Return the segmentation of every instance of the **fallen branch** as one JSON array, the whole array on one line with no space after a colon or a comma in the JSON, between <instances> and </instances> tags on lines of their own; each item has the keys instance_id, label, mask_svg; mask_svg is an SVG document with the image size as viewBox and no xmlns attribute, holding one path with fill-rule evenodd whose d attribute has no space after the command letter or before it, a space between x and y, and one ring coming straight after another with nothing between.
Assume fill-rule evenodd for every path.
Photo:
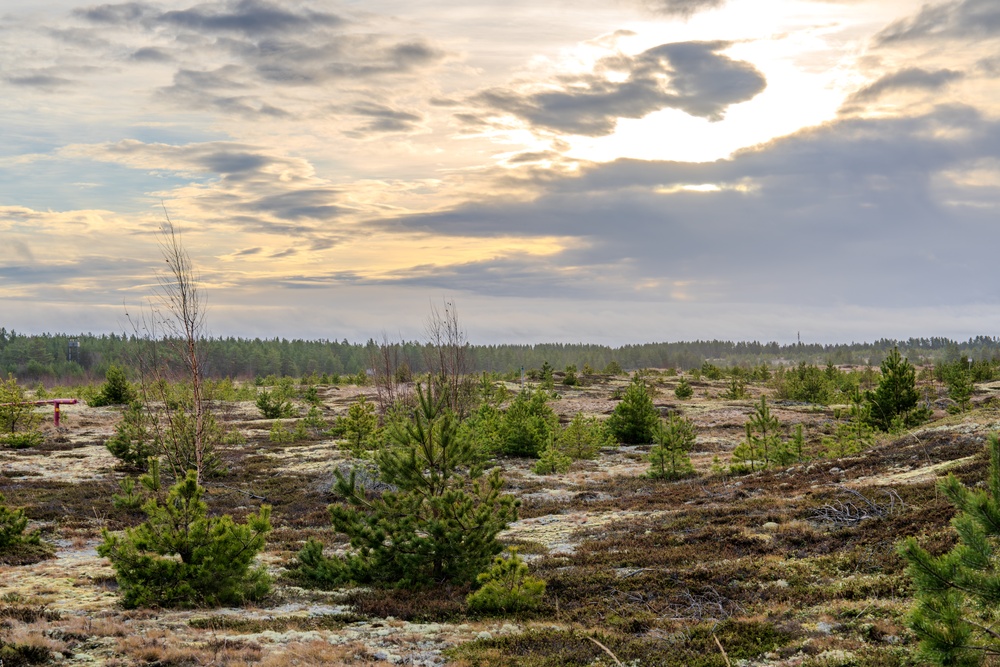
<instances>
[{"instance_id":1,"label":"fallen branch","mask_svg":"<svg viewBox=\"0 0 1000 667\"><path fill-rule=\"evenodd\" d=\"M813 511L812 520L843 526L853 526L865 520L886 517L891 515L895 512L897 503L902 510L904 504L898 493L891 489L882 491L888 500L881 503L855 489L839 486L840 490L849 496L846 500L839 500L822 506Z\"/></svg>"}]
</instances>

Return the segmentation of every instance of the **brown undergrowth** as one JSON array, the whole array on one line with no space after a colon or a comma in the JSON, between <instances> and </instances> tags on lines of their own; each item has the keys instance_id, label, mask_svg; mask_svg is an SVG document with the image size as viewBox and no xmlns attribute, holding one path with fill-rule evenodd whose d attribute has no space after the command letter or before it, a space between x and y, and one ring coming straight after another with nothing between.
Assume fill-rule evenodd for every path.
<instances>
[{"instance_id":1,"label":"brown undergrowth","mask_svg":"<svg viewBox=\"0 0 1000 667\"><path fill-rule=\"evenodd\" d=\"M461 666L654 665L720 667L730 664L819 667L911 665L914 640L903 623L911 591L894 546L903 535L916 535L932 553L945 552L955 541L948 523L955 510L935 492L934 479L950 470L972 485L982 477L984 434L1000 421L1000 413L989 405L902 436L884 436L866 452L838 459L820 458L822 436L836 428L833 409L798 405L775 405L783 422L804 424L810 459L788 466L738 477L710 474L712 455L725 461L742 436L742 423L763 387L751 385L750 399L719 401L727 383L701 380L691 401L673 401L669 382L655 400L663 411L680 410L696 422L699 440L693 455L699 475L673 483L643 477L647 447L605 448L596 461L576 463L565 475L537 476L525 460L503 461L509 490L522 498L520 519L504 537L548 584L541 609L505 617L471 616L465 601L468 587L434 586L416 591L373 588L328 592L303 590L285 573L307 537L319 538L329 553L347 545L331 530L327 511L333 468L347 456L326 435L281 445L268 440L271 420L257 419L243 408L223 412L222 422L242 433L246 443L221 450L222 473L204 480L210 512L242 518L266 502L272 505L274 530L262 559L279 581L274 594L257 608L200 612L126 611L115 606L109 569L92 551L101 527L116 530L139 523L143 514L115 508L110 500L126 472L100 457L117 412L72 405L63 433L49 429L43 448L4 453L12 468L0 474L0 493L25 511L56 558L33 567L30 557L0 559L0 658L5 666L60 660L119 665L281 665L438 663L445 658ZM606 415L614 405L609 396L627 380L604 378L584 390L559 389L563 399L552 403L564 421L576 411ZM17 589L18 574L44 565L48 583L43 592ZM354 390L339 390L323 408L327 420L348 409Z\"/></svg>"}]
</instances>

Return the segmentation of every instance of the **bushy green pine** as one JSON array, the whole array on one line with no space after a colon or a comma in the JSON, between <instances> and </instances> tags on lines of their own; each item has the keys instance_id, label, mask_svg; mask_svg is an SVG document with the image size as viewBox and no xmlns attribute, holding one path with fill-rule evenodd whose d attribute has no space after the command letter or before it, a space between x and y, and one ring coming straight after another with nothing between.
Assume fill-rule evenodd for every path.
<instances>
[{"instance_id":1,"label":"bushy green pine","mask_svg":"<svg viewBox=\"0 0 1000 667\"><path fill-rule=\"evenodd\" d=\"M969 409L971 399L974 392L974 385L971 373L967 372L963 369L948 375L946 381L948 388L948 396L955 402L956 412L963 412Z\"/></svg>"},{"instance_id":2,"label":"bushy green pine","mask_svg":"<svg viewBox=\"0 0 1000 667\"><path fill-rule=\"evenodd\" d=\"M265 389L260 391L256 398L255 403L263 418L270 419L291 418L295 413L295 409L291 402L286 399L283 393L277 389L270 391Z\"/></svg>"},{"instance_id":3,"label":"bushy green pine","mask_svg":"<svg viewBox=\"0 0 1000 667\"><path fill-rule=\"evenodd\" d=\"M323 587L353 582L406 587L416 587L442 581L471 582L502 549L496 537L516 515L517 500L500 492L504 483L498 468L485 476L477 464L481 457L471 441L463 437L453 414L418 386L418 404L408 422L395 424L390 434L394 444L375 453L381 484L390 489L373 498L357 485L355 472L348 478L337 472L336 492L347 502L329 506L333 528L349 537L352 551L342 557L326 558L317 542L311 542L299 553L299 578Z\"/></svg>"},{"instance_id":4,"label":"bushy green pine","mask_svg":"<svg viewBox=\"0 0 1000 667\"><path fill-rule=\"evenodd\" d=\"M125 606L190 607L238 604L262 598L270 589L270 579L262 566L254 567L253 560L264 547L266 534L271 531L269 506L263 505L259 512L249 515L245 524L236 524L230 516L208 517L206 504L201 500L203 489L198 485L194 471L189 471L186 478L171 488L164 503L153 498L142 507L148 519L142 524L119 535L103 530L103 541L98 547L98 553L112 562Z\"/></svg>"},{"instance_id":5,"label":"bushy green pine","mask_svg":"<svg viewBox=\"0 0 1000 667\"><path fill-rule=\"evenodd\" d=\"M548 394L541 390L525 390L517 395L504 412L499 431L500 454L511 456L537 457L545 446L549 443L558 424L558 419L548 402Z\"/></svg>"},{"instance_id":6,"label":"bushy green pine","mask_svg":"<svg viewBox=\"0 0 1000 667\"><path fill-rule=\"evenodd\" d=\"M356 456L361 456L367 451L376 447L379 428L379 423L374 404L367 401L362 395L348 410L348 414L341 420L339 425L342 430L346 448Z\"/></svg>"},{"instance_id":7,"label":"bushy green pine","mask_svg":"<svg viewBox=\"0 0 1000 667\"><path fill-rule=\"evenodd\" d=\"M13 509L5 504L5 497L0 493L0 552L24 544L39 544L40 538L38 531L25 533L28 521L22 509Z\"/></svg>"},{"instance_id":8,"label":"bushy green pine","mask_svg":"<svg viewBox=\"0 0 1000 667\"><path fill-rule=\"evenodd\" d=\"M967 488L953 474L938 483L938 488L960 511L951 522L958 534L959 542L951 551L940 556L933 556L920 546L913 536L899 544L899 553L908 562L907 572L914 583L916 603L908 619L909 626L920 639L920 656L936 665L969 667L984 664L987 658L994 660L1000 655L1000 637L994 629L1000 604L1000 472L1000 439L994 434L988 438L990 465L986 488L982 490Z\"/></svg>"},{"instance_id":9,"label":"bushy green pine","mask_svg":"<svg viewBox=\"0 0 1000 667\"><path fill-rule=\"evenodd\" d=\"M467 602L471 610L488 613L511 613L536 609L541 603L546 587L544 580L530 576L528 567L513 548L509 557L496 556L490 569L476 576L480 588L467 596Z\"/></svg>"},{"instance_id":10,"label":"bushy green pine","mask_svg":"<svg viewBox=\"0 0 1000 667\"><path fill-rule=\"evenodd\" d=\"M121 420L115 425L115 433L105 444L110 453L127 467L146 470L148 458L157 454L159 449L159 443L155 431L152 418L141 403L133 402L124 412Z\"/></svg>"},{"instance_id":11,"label":"bushy green pine","mask_svg":"<svg viewBox=\"0 0 1000 667\"><path fill-rule=\"evenodd\" d=\"M647 473L649 477L660 479L678 479L692 474L694 470L689 454L695 443L696 436L693 422L677 415L671 415L665 420L661 420L654 434L655 444L649 455L650 467Z\"/></svg>"},{"instance_id":12,"label":"bushy green pine","mask_svg":"<svg viewBox=\"0 0 1000 667\"><path fill-rule=\"evenodd\" d=\"M111 364L105 373L105 381L97 395L88 402L89 406L97 407L111 405L126 405L136 401L137 397L135 392L128 381L125 371L119 366Z\"/></svg>"},{"instance_id":13,"label":"bushy green pine","mask_svg":"<svg viewBox=\"0 0 1000 667\"><path fill-rule=\"evenodd\" d=\"M570 456L566 454L560 449L555 441L550 441L550 443L543 449L539 458L533 467L533 472L540 475L557 474L561 474L567 472L571 465L573 460Z\"/></svg>"},{"instance_id":14,"label":"bushy green pine","mask_svg":"<svg viewBox=\"0 0 1000 667\"><path fill-rule=\"evenodd\" d=\"M644 381L637 372L622 398L607 421L608 429L618 442L629 444L646 444L652 442L654 433L660 418L659 412L653 403Z\"/></svg>"},{"instance_id":15,"label":"bushy green pine","mask_svg":"<svg viewBox=\"0 0 1000 667\"><path fill-rule=\"evenodd\" d=\"M41 433L37 430L41 418L35 411L35 407L25 403L27 399L23 388L19 386L13 375L9 375L7 380L0 379L0 446L19 448L32 446L40 444L42 440Z\"/></svg>"},{"instance_id":16,"label":"bushy green pine","mask_svg":"<svg viewBox=\"0 0 1000 667\"><path fill-rule=\"evenodd\" d=\"M754 471L767 468L771 465L783 465L795 460L796 456L791 446L781 438L781 423L771 412L764 395L745 424L745 440L733 450L732 458L736 463L730 467L733 472Z\"/></svg>"},{"instance_id":17,"label":"bushy green pine","mask_svg":"<svg viewBox=\"0 0 1000 667\"><path fill-rule=\"evenodd\" d=\"M870 422L872 426L882 431L888 431L898 426L911 426L919 423L926 418L926 411L917 409L919 394L916 388L915 369L909 361L901 356L898 347L894 347L881 364L881 378L877 389L866 392L866 399L871 405Z\"/></svg>"},{"instance_id":18,"label":"bushy green pine","mask_svg":"<svg viewBox=\"0 0 1000 667\"><path fill-rule=\"evenodd\" d=\"M690 398L694 395L694 390L690 383L683 377L678 383L674 391L676 397L681 400L685 400Z\"/></svg>"},{"instance_id":19,"label":"bushy green pine","mask_svg":"<svg viewBox=\"0 0 1000 667\"><path fill-rule=\"evenodd\" d=\"M581 413L577 413L567 425L556 432L555 441L556 447L563 453L575 460L593 459L597 457L601 447L612 446L614 442L609 433L605 423L596 417L586 417Z\"/></svg>"}]
</instances>

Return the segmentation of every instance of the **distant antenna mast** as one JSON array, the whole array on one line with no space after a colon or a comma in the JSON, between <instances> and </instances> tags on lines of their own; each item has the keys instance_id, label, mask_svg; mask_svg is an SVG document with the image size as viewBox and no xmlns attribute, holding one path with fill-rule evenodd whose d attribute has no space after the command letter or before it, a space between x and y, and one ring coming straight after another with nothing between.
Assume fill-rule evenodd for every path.
<instances>
[{"instance_id":1,"label":"distant antenna mast","mask_svg":"<svg viewBox=\"0 0 1000 667\"><path fill-rule=\"evenodd\" d=\"M797 342L800 347L801 345L801 337L800 332L797 332Z\"/></svg>"}]
</instances>

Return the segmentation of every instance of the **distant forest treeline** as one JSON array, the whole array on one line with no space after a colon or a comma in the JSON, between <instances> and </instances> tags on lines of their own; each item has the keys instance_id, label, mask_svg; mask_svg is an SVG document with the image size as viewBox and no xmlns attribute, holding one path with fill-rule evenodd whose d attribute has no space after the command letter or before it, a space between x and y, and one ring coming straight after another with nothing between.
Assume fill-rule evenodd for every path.
<instances>
[{"instance_id":1,"label":"distant forest treeline","mask_svg":"<svg viewBox=\"0 0 1000 667\"><path fill-rule=\"evenodd\" d=\"M586 364L598 371L615 362L625 369L650 368L692 369L709 360L716 365L733 366L786 363L878 364L894 345L915 364L957 360L962 354L979 361L1000 357L1000 337L979 336L962 342L940 337L902 340L883 339L870 343L830 344L735 342L718 340L624 345L619 347L580 343L469 345L471 372L491 371L505 373L541 367L546 361L557 370L573 364L582 370ZM321 340L252 339L228 337L204 339L203 362L207 377L252 379L269 375L297 377L314 373L333 375L355 374L369 368L376 342L356 343ZM70 384L102 379L110 363L132 368L138 347L149 342L130 335L56 334L23 335L0 327L0 372L25 380ZM394 343L396 356L416 373L426 372L430 346L420 342ZM71 354L69 341L77 341L79 345ZM159 346L169 356L169 345Z\"/></svg>"}]
</instances>

